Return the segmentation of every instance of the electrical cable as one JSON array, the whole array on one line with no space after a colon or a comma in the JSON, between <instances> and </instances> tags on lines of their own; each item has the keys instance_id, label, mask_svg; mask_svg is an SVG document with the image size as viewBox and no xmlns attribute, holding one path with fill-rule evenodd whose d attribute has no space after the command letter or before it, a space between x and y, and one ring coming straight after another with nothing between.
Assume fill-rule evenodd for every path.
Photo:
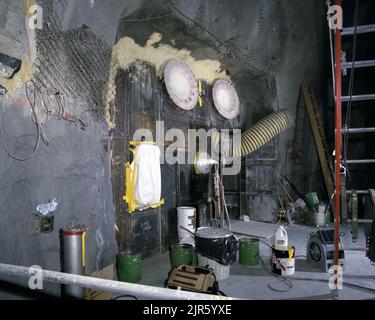
<instances>
[{"instance_id":1,"label":"electrical cable","mask_svg":"<svg viewBox=\"0 0 375 320\"><path fill-rule=\"evenodd\" d=\"M284 283L287 288L285 289L281 289L277 288L272 285L272 282L268 284L268 286L272 291L281 292L287 292L291 291L293 287L293 283L287 278L279 275L277 275L268 270L262 257L259 257L261 264L265 271L270 275L278 280L279 282ZM267 246L268 248L273 249L273 247L262 239L254 238L255 239ZM239 240L239 237L236 237L237 240Z\"/></svg>"},{"instance_id":2,"label":"electrical cable","mask_svg":"<svg viewBox=\"0 0 375 320\"><path fill-rule=\"evenodd\" d=\"M286 286L286 289L281 289L274 287L272 282L267 285L271 290L276 292L285 293L289 292L293 289L294 285L293 286L293 281L297 280L298 281L310 281L323 282L327 283L328 279L321 279L301 278L293 277L289 278L277 275L273 273L267 268L265 263L262 257L260 257L260 261L263 268L267 273L278 280ZM375 289L368 288L363 286L344 281L343 285L357 290L370 292L373 293L375 292ZM375 279L375 275L373 276L365 276L349 275L345 275L346 278L354 279L358 279L371 280ZM267 247L272 249L272 246L263 240L261 239L256 239L260 242L267 246ZM294 259L303 258L308 258L304 255L296 255Z\"/></svg>"},{"instance_id":3,"label":"electrical cable","mask_svg":"<svg viewBox=\"0 0 375 320\"><path fill-rule=\"evenodd\" d=\"M260 257L260 261L262 266L267 273L278 280L279 282L284 284L286 287L286 289L280 289L273 286L273 282L268 283L268 285L267 285L272 291L284 293L290 292L292 290L294 286L292 282L288 278L278 275L277 275L270 271L269 270L266 266L264 261L262 257ZM272 248L271 246L267 244L268 246Z\"/></svg>"},{"instance_id":4,"label":"electrical cable","mask_svg":"<svg viewBox=\"0 0 375 320\"><path fill-rule=\"evenodd\" d=\"M329 32L330 48L331 61L332 75L333 89L334 103L336 100L336 91L335 72L335 64L334 57L333 42L332 31L329 24L328 25ZM331 5L331 1L329 0L327 0L326 5L329 7Z\"/></svg>"},{"instance_id":5,"label":"electrical cable","mask_svg":"<svg viewBox=\"0 0 375 320\"><path fill-rule=\"evenodd\" d=\"M56 116L61 120L62 119L80 126L82 130L83 129L87 128L90 124L87 124L81 119L78 116L93 110L86 110L77 115L68 115L65 110L65 97L60 91L55 88L48 89L46 88L42 95L42 101L47 113ZM45 100L46 95L51 105L53 105L55 110L55 115L52 110L48 108L48 106ZM55 103L52 102L51 95L54 99ZM90 125L93 120L91 118Z\"/></svg>"},{"instance_id":6,"label":"electrical cable","mask_svg":"<svg viewBox=\"0 0 375 320\"><path fill-rule=\"evenodd\" d=\"M260 256L261 265L267 272L278 280L286 286L286 289L280 289L275 287L272 282L267 285L272 291L279 292L285 292L283 293L290 292L294 286L292 281L296 280L301 281L305 280L308 281L327 282L327 279L320 279L298 278L288 278L274 274L266 267L264 260ZM368 288L363 286L344 281L343 284L344 286L351 287L358 290L367 291L372 293L375 292L375 289ZM345 275L346 278L355 279L361 279L374 280L375 276L363 276L349 275ZM266 242L260 239L257 239L268 247L272 249L272 246ZM308 258L304 255L298 255L294 258Z\"/></svg>"},{"instance_id":7,"label":"electrical cable","mask_svg":"<svg viewBox=\"0 0 375 320\"><path fill-rule=\"evenodd\" d=\"M349 136L348 130L350 127L350 122L352 106L353 89L354 85L355 71L356 53L357 49L357 29L358 25L359 5L359 0L356 0L355 6L354 23L354 28L353 41L352 64L350 77L348 93L349 99L347 106L346 115L345 127L344 140L344 161L346 170L348 174L350 180L350 173L349 168L347 163L348 157L348 152Z\"/></svg>"},{"instance_id":8,"label":"electrical cable","mask_svg":"<svg viewBox=\"0 0 375 320\"><path fill-rule=\"evenodd\" d=\"M301 281L322 282L327 283L328 279L321 279L303 278L291 277L293 278L288 278L276 275L269 271L267 267L265 265L264 261L261 257L260 260L263 268L271 275L276 278L287 286L287 289L280 289L276 288L271 284L273 283L269 283L268 286L271 290L278 292L283 292L285 293L291 291L291 290L294 286L292 281ZM361 291L366 291L371 293L375 293L375 289L370 288L366 287L360 285L345 281L343 281L343 285L347 287ZM364 276L346 275L347 278L356 279L367 279L372 280L375 276L374 277L368 276ZM304 256L296 256L296 258L299 257L306 257Z\"/></svg>"},{"instance_id":9,"label":"electrical cable","mask_svg":"<svg viewBox=\"0 0 375 320\"><path fill-rule=\"evenodd\" d=\"M100 110L87 110L75 115L68 115L65 106L65 97L57 88L46 88L44 85L38 86L34 80L27 80L25 87L25 91L27 99L31 108L31 119L36 129L36 139L34 147L29 156L21 158L15 155L10 151L7 145L3 128L1 112L2 112L3 100L0 100L0 128L1 142L8 156L15 160L22 162L29 160L34 156L38 149L41 141L42 140L46 146L49 146L49 140L44 130L43 125L48 121L51 116L54 116L61 120L62 119L74 124L84 130L93 122L93 116L87 125L79 116L85 113L98 111ZM37 92L41 97L41 102L39 105L40 111L37 107ZM45 114L44 119L39 118L41 113ZM49 104L46 102L48 97Z\"/></svg>"},{"instance_id":10,"label":"electrical cable","mask_svg":"<svg viewBox=\"0 0 375 320\"><path fill-rule=\"evenodd\" d=\"M155 20L167 18L173 16L170 14L166 15L158 16L154 17L148 18L141 19L143 18L137 19L121 19L118 21L123 22L145 22Z\"/></svg>"},{"instance_id":11,"label":"electrical cable","mask_svg":"<svg viewBox=\"0 0 375 320\"><path fill-rule=\"evenodd\" d=\"M50 144L49 143L42 126L44 124L40 121L36 111L35 101L36 97L35 92L35 83L30 79L26 84L25 91L26 89L26 96L31 108L32 113L31 117L36 129L36 141L33 149L29 156L22 158L19 157L10 152L7 146L5 139L4 130L3 131L1 112L0 113L0 129L1 141L4 148L9 157L15 160L22 162L26 161L32 158L35 154L40 144L41 138L46 145ZM32 92L33 96L33 100L30 95L30 90L29 85L32 84L34 88ZM0 109L2 109L3 104L1 100L1 102Z\"/></svg>"},{"instance_id":12,"label":"electrical cable","mask_svg":"<svg viewBox=\"0 0 375 320\"><path fill-rule=\"evenodd\" d=\"M223 185L219 175L218 176L218 180L219 186L221 190L221 194L224 207L224 209L228 223L229 230L231 230L231 225L230 218L228 210L227 205L225 198L225 194Z\"/></svg>"},{"instance_id":13,"label":"electrical cable","mask_svg":"<svg viewBox=\"0 0 375 320\"><path fill-rule=\"evenodd\" d=\"M131 298L135 300L138 300L138 298L132 295L121 295L119 296L118 296L114 298L110 299L113 300L119 300L120 298L124 298L128 297L126 298Z\"/></svg>"}]
</instances>

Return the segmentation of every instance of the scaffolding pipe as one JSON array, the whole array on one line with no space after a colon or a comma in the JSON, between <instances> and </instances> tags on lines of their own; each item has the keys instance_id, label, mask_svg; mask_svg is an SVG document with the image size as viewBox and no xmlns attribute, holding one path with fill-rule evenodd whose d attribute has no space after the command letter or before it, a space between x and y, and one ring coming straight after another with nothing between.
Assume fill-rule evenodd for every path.
<instances>
[{"instance_id":1,"label":"scaffolding pipe","mask_svg":"<svg viewBox=\"0 0 375 320\"><path fill-rule=\"evenodd\" d=\"M348 194L352 194L350 193L356 192L358 194L368 194L369 192L369 190L347 190L346 193Z\"/></svg>"},{"instance_id":2,"label":"scaffolding pipe","mask_svg":"<svg viewBox=\"0 0 375 320\"><path fill-rule=\"evenodd\" d=\"M372 224L373 222L373 220L371 219L359 219L354 222L357 222L359 224ZM353 221L352 219L348 219L347 221L348 223L352 223Z\"/></svg>"},{"instance_id":3,"label":"scaffolding pipe","mask_svg":"<svg viewBox=\"0 0 375 320\"><path fill-rule=\"evenodd\" d=\"M341 130L342 128L342 71L341 64L342 44L341 31L338 26L336 28L335 41L336 45L335 49L336 71L336 136L335 157L336 157L335 168L335 226L334 230L335 234L335 242L334 265L339 267L339 252L340 230L340 203L341 175L341 164L342 142ZM336 5L341 7L342 3L342 0L336 0Z\"/></svg>"},{"instance_id":4,"label":"scaffolding pipe","mask_svg":"<svg viewBox=\"0 0 375 320\"><path fill-rule=\"evenodd\" d=\"M375 127L369 127L367 128L344 128L342 129L342 133L352 134L361 133L374 133L375 131Z\"/></svg>"},{"instance_id":5,"label":"scaffolding pipe","mask_svg":"<svg viewBox=\"0 0 375 320\"><path fill-rule=\"evenodd\" d=\"M375 60L363 60L365 61L360 61L348 62L342 63L342 68L345 69L350 69L354 67L355 68L362 68L371 67L375 66Z\"/></svg>"},{"instance_id":6,"label":"scaffolding pipe","mask_svg":"<svg viewBox=\"0 0 375 320\"><path fill-rule=\"evenodd\" d=\"M363 25L361 26L344 28L342 34L343 36L352 35L356 32L358 34L366 33L375 32L375 24L370 24L372 25Z\"/></svg>"},{"instance_id":7,"label":"scaffolding pipe","mask_svg":"<svg viewBox=\"0 0 375 320\"><path fill-rule=\"evenodd\" d=\"M375 159L364 159L362 160L347 160L346 163L349 164L371 164L375 163Z\"/></svg>"},{"instance_id":8,"label":"scaffolding pipe","mask_svg":"<svg viewBox=\"0 0 375 320\"><path fill-rule=\"evenodd\" d=\"M149 286L137 284L128 283L85 276L71 274L47 270L42 270L41 273L43 282L44 281L69 285L80 286L86 288L91 288L95 290L117 293L125 295L131 295L141 299L172 300L234 300L235 298L183 291ZM35 269L21 266L4 264L0 263L0 275L5 275L29 278L35 273Z\"/></svg>"}]
</instances>

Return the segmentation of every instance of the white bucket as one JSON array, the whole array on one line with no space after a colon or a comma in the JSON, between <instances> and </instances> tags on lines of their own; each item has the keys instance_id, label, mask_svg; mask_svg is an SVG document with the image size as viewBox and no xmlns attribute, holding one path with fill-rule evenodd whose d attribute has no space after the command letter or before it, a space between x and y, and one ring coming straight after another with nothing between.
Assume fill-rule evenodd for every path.
<instances>
[{"instance_id":1,"label":"white bucket","mask_svg":"<svg viewBox=\"0 0 375 320\"><path fill-rule=\"evenodd\" d=\"M291 276L295 274L295 260L294 258L290 259L286 258L282 258L272 262L275 266L275 268L279 269L280 274L278 273L276 273L282 276Z\"/></svg>"},{"instance_id":2,"label":"white bucket","mask_svg":"<svg viewBox=\"0 0 375 320\"><path fill-rule=\"evenodd\" d=\"M325 207L323 206L319 206L319 211L314 213L314 224L318 227L327 225L326 224L326 217L324 211L325 211Z\"/></svg>"},{"instance_id":3,"label":"white bucket","mask_svg":"<svg viewBox=\"0 0 375 320\"><path fill-rule=\"evenodd\" d=\"M272 272L274 273L281 276L290 276L295 274L295 248L290 246L288 250L279 250L275 248L272 248L272 258L271 256Z\"/></svg>"},{"instance_id":4,"label":"white bucket","mask_svg":"<svg viewBox=\"0 0 375 320\"><path fill-rule=\"evenodd\" d=\"M198 253L198 262L199 266L212 268L215 274L216 278L217 281L225 279L229 277L230 273L230 265L222 265L217 262L214 260L203 256Z\"/></svg>"},{"instance_id":5,"label":"white bucket","mask_svg":"<svg viewBox=\"0 0 375 320\"><path fill-rule=\"evenodd\" d=\"M192 235L195 233L196 229L195 224L196 226L195 220L196 222L196 209L193 207L178 207L177 210L177 229L179 241L180 244L190 244L194 245L195 241L194 240L194 235ZM181 226L188 230L192 232L193 234L189 233L189 232L181 228Z\"/></svg>"}]
</instances>

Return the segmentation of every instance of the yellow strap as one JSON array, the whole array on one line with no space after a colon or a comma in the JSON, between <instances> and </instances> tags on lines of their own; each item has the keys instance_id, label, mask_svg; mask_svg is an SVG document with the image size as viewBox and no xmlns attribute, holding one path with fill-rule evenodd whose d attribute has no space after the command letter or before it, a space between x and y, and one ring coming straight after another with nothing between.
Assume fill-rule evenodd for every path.
<instances>
[{"instance_id":1,"label":"yellow strap","mask_svg":"<svg viewBox=\"0 0 375 320\"><path fill-rule=\"evenodd\" d=\"M203 92L202 88L202 84L200 80L198 83L198 92L199 94L198 99L199 107L203 107L202 92Z\"/></svg>"},{"instance_id":2,"label":"yellow strap","mask_svg":"<svg viewBox=\"0 0 375 320\"><path fill-rule=\"evenodd\" d=\"M161 199L160 201L154 204L144 207L138 207L137 205L136 209L143 210L151 208L155 208L165 204L165 203L164 199Z\"/></svg>"},{"instance_id":3,"label":"yellow strap","mask_svg":"<svg viewBox=\"0 0 375 320\"><path fill-rule=\"evenodd\" d=\"M293 247L289 247L288 251L289 253L289 261L291 261L293 257L294 253L294 248Z\"/></svg>"},{"instance_id":4,"label":"yellow strap","mask_svg":"<svg viewBox=\"0 0 375 320\"><path fill-rule=\"evenodd\" d=\"M26 17L30 17L34 14L30 12L29 13L30 8L35 5L37 5L37 1L35 0L24 0L24 5L25 15Z\"/></svg>"},{"instance_id":5,"label":"yellow strap","mask_svg":"<svg viewBox=\"0 0 375 320\"><path fill-rule=\"evenodd\" d=\"M130 213L134 212L136 208L135 203L134 193L136 180L137 168L135 164L136 163L133 163L134 169L133 171L132 167L128 161L126 164L125 177L126 175L126 192L124 197L123 195L123 200L125 200L128 204L128 209L129 213Z\"/></svg>"},{"instance_id":6,"label":"yellow strap","mask_svg":"<svg viewBox=\"0 0 375 320\"><path fill-rule=\"evenodd\" d=\"M86 266L86 262L85 247L85 241L86 233L85 230L82 234L82 266L84 267Z\"/></svg>"},{"instance_id":7,"label":"yellow strap","mask_svg":"<svg viewBox=\"0 0 375 320\"><path fill-rule=\"evenodd\" d=\"M131 141L128 143L132 146L137 146L141 145L146 144L156 145L156 142L150 141Z\"/></svg>"},{"instance_id":8,"label":"yellow strap","mask_svg":"<svg viewBox=\"0 0 375 320\"><path fill-rule=\"evenodd\" d=\"M130 163L128 162L126 163L125 172L125 194L122 199L128 203L129 203L130 199L130 195L129 188L131 187L126 187L126 185L130 182L130 178L131 172Z\"/></svg>"},{"instance_id":9,"label":"yellow strap","mask_svg":"<svg viewBox=\"0 0 375 320\"><path fill-rule=\"evenodd\" d=\"M131 201L132 211L136 210L135 209L135 189L137 173L137 167L135 163L133 164L134 168L131 176L130 183Z\"/></svg>"}]
</instances>

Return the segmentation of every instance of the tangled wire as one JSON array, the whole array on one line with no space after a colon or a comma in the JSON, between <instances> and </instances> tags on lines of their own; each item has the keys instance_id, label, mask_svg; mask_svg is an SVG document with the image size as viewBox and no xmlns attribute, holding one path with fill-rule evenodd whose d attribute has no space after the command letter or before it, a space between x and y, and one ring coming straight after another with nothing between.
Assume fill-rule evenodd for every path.
<instances>
[{"instance_id":1,"label":"tangled wire","mask_svg":"<svg viewBox=\"0 0 375 320\"><path fill-rule=\"evenodd\" d=\"M52 116L56 117L60 120L64 120L74 124L84 130L90 125L93 119L90 120L89 123L85 123L79 116L85 113L90 112L94 110L86 110L77 115L73 115L66 111L65 95L55 88L47 88L44 86L38 86L32 79L26 82L25 90L28 102L31 108L31 118L36 130L36 140L32 152L26 157L18 157L10 152L6 142L2 123L1 112L0 115L0 132L2 144L7 154L13 159L19 161L26 161L32 158L35 154L42 140L45 145L49 146L49 141L44 129L44 125ZM37 96L41 97L39 103L37 103ZM2 109L2 99L0 102L0 109Z\"/></svg>"}]
</instances>

